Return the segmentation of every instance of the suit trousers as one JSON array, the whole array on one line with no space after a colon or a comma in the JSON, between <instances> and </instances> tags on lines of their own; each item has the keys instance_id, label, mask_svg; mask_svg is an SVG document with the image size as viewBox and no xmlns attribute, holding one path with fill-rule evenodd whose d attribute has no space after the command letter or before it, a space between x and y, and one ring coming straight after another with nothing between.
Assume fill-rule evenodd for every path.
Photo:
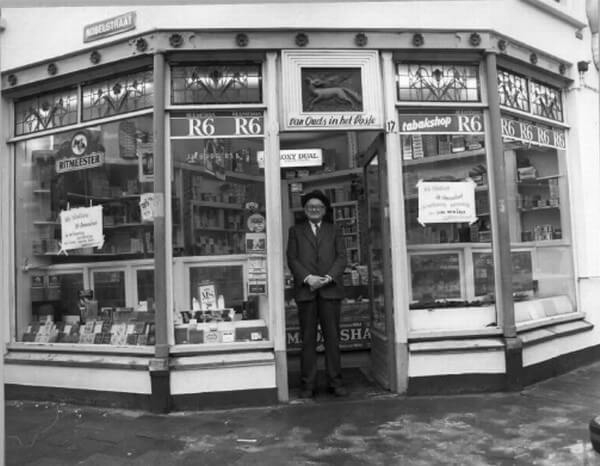
<instances>
[{"instance_id":1,"label":"suit trousers","mask_svg":"<svg viewBox=\"0 0 600 466\"><path fill-rule=\"evenodd\" d=\"M303 341L301 355L301 380L303 389L314 390L316 386L317 366L317 324L321 324L321 329L324 340L327 382L329 387L340 387L342 383L341 372L341 360L339 344L339 332L341 300L335 299L323 299L318 294L315 300L297 302L301 336Z\"/></svg>"}]
</instances>

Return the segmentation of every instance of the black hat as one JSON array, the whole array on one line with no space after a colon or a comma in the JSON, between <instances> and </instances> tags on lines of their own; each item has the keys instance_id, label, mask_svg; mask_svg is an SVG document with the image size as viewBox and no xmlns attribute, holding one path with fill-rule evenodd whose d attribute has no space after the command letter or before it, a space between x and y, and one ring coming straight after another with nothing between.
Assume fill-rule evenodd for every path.
<instances>
[{"instance_id":1,"label":"black hat","mask_svg":"<svg viewBox=\"0 0 600 466\"><path fill-rule=\"evenodd\" d=\"M330 208L330 202L329 200L322 191L318 190L314 190L310 192L305 194L301 197L301 203L303 208L308 201L309 200L314 198L319 200L324 204L326 208Z\"/></svg>"}]
</instances>

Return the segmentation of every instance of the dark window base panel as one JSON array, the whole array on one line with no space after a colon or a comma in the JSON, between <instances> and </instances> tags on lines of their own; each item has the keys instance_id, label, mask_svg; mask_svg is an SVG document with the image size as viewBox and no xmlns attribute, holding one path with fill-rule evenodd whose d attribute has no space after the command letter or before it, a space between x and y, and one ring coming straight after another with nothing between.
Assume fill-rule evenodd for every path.
<instances>
[{"instance_id":1,"label":"dark window base panel","mask_svg":"<svg viewBox=\"0 0 600 466\"><path fill-rule=\"evenodd\" d=\"M137 394L118 392L76 389L54 387L34 386L28 386L12 384L5 384L5 396L7 400L24 400L39 401L62 402L79 405L140 410L151 411L151 396L148 394Z\"/></svg>"},{"instance_id":2,"label":"dark window base panel","mask_svg":"<svg viewBox=\"0 0 600 466\"><path fill-rule=\"evenodd\" d=\"M267 389L239 390L240 391L217 392L178 395L171 396L171 407L173 411L221 409L237 407L262 406L272 405L278 403L277 388L269 388Z\"/></svg>"}]
</instances>

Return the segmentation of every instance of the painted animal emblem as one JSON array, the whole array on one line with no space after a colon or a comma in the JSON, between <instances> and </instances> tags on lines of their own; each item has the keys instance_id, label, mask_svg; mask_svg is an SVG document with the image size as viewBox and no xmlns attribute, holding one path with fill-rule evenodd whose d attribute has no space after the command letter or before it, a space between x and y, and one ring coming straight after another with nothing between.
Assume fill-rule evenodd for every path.
<instances>
[{"instance_id":1,"label":"painted animal emblem","mask_svg":"<svg viewBox=\"0 0 600 466\"><path fill-rule=\"evenodd\" d=\"M307 104L307 110L310 111L314 109L315 105L321 102L333 103L337 102L345 106L349 106L351 110L361 110L362 98L358 93L347 87L338 85L345 80L334 77L324 80L319 78L307 77L304 79L307 84L309 92L309 98Z\"/></svg>"}]
</instances>

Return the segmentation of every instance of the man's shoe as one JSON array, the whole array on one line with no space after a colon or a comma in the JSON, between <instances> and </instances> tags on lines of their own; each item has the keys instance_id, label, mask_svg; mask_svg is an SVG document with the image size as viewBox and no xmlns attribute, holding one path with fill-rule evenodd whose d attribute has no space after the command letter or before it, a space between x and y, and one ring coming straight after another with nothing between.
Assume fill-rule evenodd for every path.
<instances>
[{"instance_id":1,"label":"man's shoe","mask_svg":"<svg viewBox=\"0 0 600 466\"><path fill-rule=\"evenodd\" d=\"M330 387L328 392L332 393L335 397L344 397L348 396L348 392L346 388L345 388L341 386L337 387Z\"/></svg>"},{"instance_id":2,"label":"man's shoe","mask_svg":"<svg viewBox=\"0 0 600 466\"><path fill-rule=\"evenodd\" d=\"M300 398L306 399L309 398L313 398L315 394L315 390L311 389L302 389L300 393Z\"/></svg>"}]
</instances>

